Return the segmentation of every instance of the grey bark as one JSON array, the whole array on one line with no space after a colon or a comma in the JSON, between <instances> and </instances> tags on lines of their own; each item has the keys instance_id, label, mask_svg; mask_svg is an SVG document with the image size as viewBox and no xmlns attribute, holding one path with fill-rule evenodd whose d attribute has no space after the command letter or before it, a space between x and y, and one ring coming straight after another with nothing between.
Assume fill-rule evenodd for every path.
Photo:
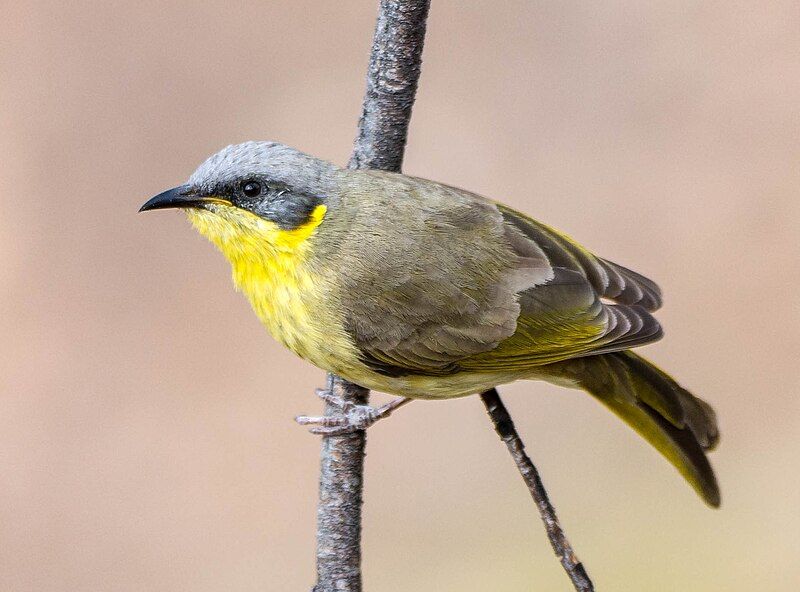
<instances>
[{"instance_id":1,"label":"grey bark","mask_svg":"<svg viewBox=\"0 0 800 592\"><path fill-rule=\"evenodd\" d=\"M366 431L358 431L340 436L324 436L322 440L319 497L317 516L317 582L313 592L330 592L337 591L358 592L362 591L361 576L361 515L363 484L363 470L366 440ZM369 391L329 373L327 388L336 396L356 404L367 404ZM340 411L326 403L325 415L331 415Z\"/></svg>"},{"instance_id":2,"label":"grey bark","mask_svg":"<svg viewBox=\"0 0 800 592\"><path fill-rule=\"evenodd\" d=\"M367 76L367 87L353 151L349 164L349 168L371 168L400 172L411 113L419 78L429 0L381 0ZM352 434L323 437L322 441L317 540L317 582L313 592L362 591L361 564L361 514L366 431L358 431ZM367 404L370 391L329 374L327 387L342 399L358 404ZM337 410L326 404L325 415L335 414Z\"/></svg>"},{"instance_id":3,"label":"grey bark","mask_svg":"<svg viewBox=\"0 0 800 592\"><path fill-rule=\"evenodd\" d=\"M582 564L575 554L560 524L554 508L544 487L537 469L525 451L525 447L515 427L511 417L495 388L481 394L481 398L494 425L496 431L507 447L536 504L552 547L577 592L594 592L594 587Z\"/></svg>"},{"instance_id":4,"label":"grey bark","mask_svg":"<svg viewBox=\"0 0 800 592\"><path fill-rule=\"evenodd\" d=\"M349 164L349 168L368 168L399 172L401 169L412 107L414 102L420 73L421 59L430 0L381 0L368 70L366 91L353 152Z\"/></svg>"}]
</instances>

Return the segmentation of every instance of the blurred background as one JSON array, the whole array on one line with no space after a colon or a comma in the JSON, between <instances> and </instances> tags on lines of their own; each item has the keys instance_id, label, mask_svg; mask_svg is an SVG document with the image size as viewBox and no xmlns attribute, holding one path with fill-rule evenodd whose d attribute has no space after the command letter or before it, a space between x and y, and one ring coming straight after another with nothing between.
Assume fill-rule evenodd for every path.
<instances>
[{"instance_id":1,"label":"blurred background","mask_svg":"<svg viewBox=\"0 0 800 592\"><path fill-rule=\"evenodd\" d=\"M205 157L229 143L272 138L341 164L347 162L360 108L377 4L376 0L254 2L2 2L3 34L0 38L0 488L0 589L12 591L308 590L313 583L319 441L291 421L296 414L321 410L312 392L325 376L276 345L231 286L228 264L176 212L136 215L148 197L182 182ZM800 214L800 10L796 2L464 2L434 0L404 171L491 195L569 233L600 254L651 276L664 287L666 339L644 352L717 408L724 436L712 459L724 491L722 509L711 511L652 449L586 395L542 384L518 383L502 391L579 555L601 591L786 591L800 587L800 369L798 218ZM370 430L365 493L364 570L367 591L570 590L514 466L475 397L453 402L418 402Z\"/></svg>"}]
</instances>

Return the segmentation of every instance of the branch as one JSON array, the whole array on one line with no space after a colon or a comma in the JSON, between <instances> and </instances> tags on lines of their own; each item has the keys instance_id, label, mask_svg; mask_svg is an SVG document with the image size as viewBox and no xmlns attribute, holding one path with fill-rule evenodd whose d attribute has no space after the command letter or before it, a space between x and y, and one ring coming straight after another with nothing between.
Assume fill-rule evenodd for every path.
<instances>
[{"instance_id":1,"label":"branch","mask_svg":"<svg viewBox=\"0 0 800 592\"><path fill-rule=\"evenodd\" d=\"M373 168L399 172L401 168L411 112L418 83L426 24L430 0L381 0L367 76L367 87L352 156L349 168ZM358 431L348 435L323 437L318 512L317 549L317 582L313 592L361 592L361 513L366 432ZM332 374L328 376L328 388L338 397L356 404L368 403L369 391ZM325 410L327 416L337 411L328 404Z\"/></svg>"},{"instance_id":2,"label":"branch","mask_svg":"<svg viewBox=\"0 0 800 592\"><path fill-rule=\"evenodd\" d=\"M381 0L367 76L367 87L352 156L349 164L350 168L369 168L400 172L411 114L419 79L422 53L430 0Z\"/></svg>"},{"instance_id":3,"label":"branch","mask_svg":"<svg viewBox=\"0 0 800 592\"><path fill-rule=\"evenodd\" d=\"M495 388L481 394L481 398L494 425L496 431L506 445L538 508L549 539L555 553L573 584L577 592L594 592L594 587L582 564L575 554L562 528L539 475L538 471L525 451L524 444L518 434L511 417Z\"/></svg>"}]
</instances>

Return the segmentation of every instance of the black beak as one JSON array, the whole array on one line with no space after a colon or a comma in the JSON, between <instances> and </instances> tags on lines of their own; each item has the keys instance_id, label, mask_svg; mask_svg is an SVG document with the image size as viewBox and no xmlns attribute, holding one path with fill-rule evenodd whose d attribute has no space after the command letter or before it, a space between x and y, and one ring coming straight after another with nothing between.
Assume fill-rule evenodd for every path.
<instances>
[{"instance_id":1,"label":"black beak","mask_svg":"<svg viewBox=\"0 0 800 592\"><path fill-rule=\"evenodd\" d=\"M150 199L140 208L139 212L151 210L175 208L202 208L203 204L210 203L226 204L230 205L229 201L213 196L198 196L189 185L183 185L163 192Z\"/></svg>"}]
</instances>

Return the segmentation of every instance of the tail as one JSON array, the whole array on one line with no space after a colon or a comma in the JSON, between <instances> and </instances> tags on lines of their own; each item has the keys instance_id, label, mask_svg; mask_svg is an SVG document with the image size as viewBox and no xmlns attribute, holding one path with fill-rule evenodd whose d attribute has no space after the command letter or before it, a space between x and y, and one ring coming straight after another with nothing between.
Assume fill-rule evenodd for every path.
<instances>
[{"instance_id":1,"label":"tail","mask_svg":"<svg viewBox=\"0 0 800 592\"><path fill-rule=\"evenodd\" d=\"M709 405L684 389L667 374L643 358L629 351L625 351L573 359L547 366L555 382L561 383L565 380L589 392L642 436L673 464L710 507L720 506L720 494L716 478L704 452L716 446L719 436L714 411Z\"/></svg>"}]
</instances>

